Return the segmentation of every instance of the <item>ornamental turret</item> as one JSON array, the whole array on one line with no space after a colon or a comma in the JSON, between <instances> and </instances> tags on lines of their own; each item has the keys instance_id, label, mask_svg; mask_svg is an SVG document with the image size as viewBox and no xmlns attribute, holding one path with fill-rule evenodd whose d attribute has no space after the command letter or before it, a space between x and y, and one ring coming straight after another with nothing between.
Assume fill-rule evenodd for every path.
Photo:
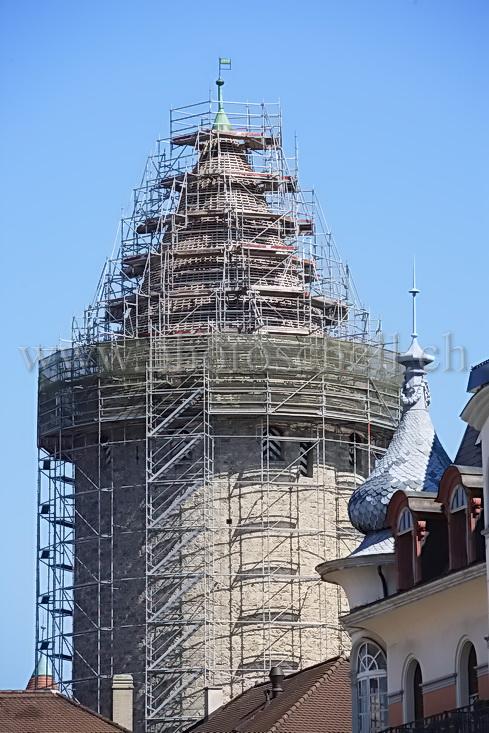
<instances>
[{"instance_id":1,"label":"ornamental turret","mask_svg":"<svg viewBox=\"0 0 489 733\"><path fill-rule=\"evenodd\" d=\"M388 504L394 492L400 489L412 491L423 491L436 492L443 472L450 464L450 460L439 440L432 423L429 412L430 398L426 368L435 358L423 350L417 341L415 299L419 291L414 283L410 292L413 296L413 325L412 340L408 350L398 356L397 360L405 369L401 398L403 412L398 426L387 451L367 479L351 496L348 508L350 520L354 527L365 534L384 529Z\"/></svg>"}]
</instances>

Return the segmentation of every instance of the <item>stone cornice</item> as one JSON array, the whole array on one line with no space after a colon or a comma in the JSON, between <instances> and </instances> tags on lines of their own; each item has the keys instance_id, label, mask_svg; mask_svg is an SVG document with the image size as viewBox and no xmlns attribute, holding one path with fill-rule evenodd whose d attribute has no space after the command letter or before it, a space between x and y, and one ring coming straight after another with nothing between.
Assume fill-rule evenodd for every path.
<instances>
[{"instance_id":1,"label":"stone cornice","mask_svg":"<svg viewBox=\"0 0 489 733\"><path fill-rule=\"evenodd\" d=\"M467 582L482 577L486 574L486 563L484 561L458 571L391 596L374 602L341 617L341 621L348 626L354 626L361 622L395 609L405 606Z\"/></svg>"},{"instance_id":2,"label":"stone cornice","mask_svg":"<svg viewBox=\"0 0 489 733\"><path fill-rule=\"evenodd\" d=\"M451 674L432 680L422 684L421 686L423 694L437 690L446 687L454 685L456 683L457 673L451 673Z\"/></svg>"},{"instance_id":3,"label":"stone cornice","mask_svg":"<svg viewBox=\"0 0 489 733\"><path fill-rule=\"evenodd\" d=\"M477 665L475 668L477 673L477 677L485 676L485 675L489 673L489 668L488 664L480 664L482 665Z\"/></svg>"},{"instance_id":4,"label":"stone cornice","mask_svg":"<svg viewBox=\"0 0 489 733\"><path fill-rule=\"evenodd\" d=\"M395 560L395 553L383 553L374 555L375 554L368 555L352 556L324 562L316 566L316 571L320 574L322 579L326 581L326 576L331 573L358 567L386 565L387 564L393 564Z\"/></svg>"},{"instance_id":5,"label":"stone cornice","mask_svg":"<svg viewBox=\"0 0 489 733\"><path fill-rule=\"evenodd\" d=\"M389 704L397 703L398 702L402 702L404 693L404 690L398 690L387 695Z\"/></svg>"}]
</instances>

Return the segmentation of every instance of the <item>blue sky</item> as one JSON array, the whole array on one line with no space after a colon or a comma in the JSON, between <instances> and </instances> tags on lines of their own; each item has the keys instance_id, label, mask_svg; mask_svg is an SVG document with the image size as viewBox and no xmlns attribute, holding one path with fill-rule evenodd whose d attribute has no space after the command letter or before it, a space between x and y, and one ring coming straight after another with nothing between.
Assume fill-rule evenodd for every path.
<instances>
[{"instance_id":1,"label":"blue sky","mask_svg":"<svg viewBox=\"0 0 489 733\"><path fill-rule=\"evenodd\" d=\"M3 292L1 387L3 460L1 529L0 688L25 687L33 662L36 458L36 374L26 368L19 346L51 346L70 335L71 315L80 314L93 295L105 258L112 248L120 215L157 136L168 133L168 108L203 100L216 77L218 55L232 57L233 70L226 74L225 97L239 101L282 101L286 144L292 154L294 132L299 138L301 183L306 189L314 184L341 253L350 266L363 299L375 315L382 314L385 334L401 332L401 345L407 345L410 316L409 288L413 253L418 265L420 342L441 349L440 367L430 377L433 419L446 449L453 456L464 428L458 416L466 400L467 371L460 371L457 352L449 370L443 334L451 333L452 345L463 345L470 365L489 357L486 296L488 265L488 50L488 0L310 0L302 3L278 1L216 4L188 0L184 5L157 0L3 1L1 5L2 177L1 181Z\"/></svg>"}]
</instances>

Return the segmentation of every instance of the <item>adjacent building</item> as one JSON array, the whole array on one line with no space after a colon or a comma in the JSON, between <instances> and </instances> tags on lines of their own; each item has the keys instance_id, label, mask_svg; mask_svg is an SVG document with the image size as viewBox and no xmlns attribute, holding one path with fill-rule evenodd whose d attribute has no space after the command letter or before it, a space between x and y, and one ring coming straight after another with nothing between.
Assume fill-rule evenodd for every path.
<instances>
[{"instance_id":1,"label":"adjacent building","mask_svg":"<svg viewBox=\"0 0 489 733\"><path fill-rule=\"evenodd\" d=\"M484 537L484 489L487 497L487 449L484 445L484 429L488 426L487 364L473 370L469 387L476 392L462 416L470 423L453 464L449 460L434 431L428 412L429 396L425 366L433 359L421 350L415 336L410 348L398 358L406 369L402 391L403 415L387 452L363 485L352 496L349 507L351 521L366 537L356 550L348 556L321 564L318 569L324 581L341 585L348 595L350 610L342 619L351 636L352 721L354 733L372 733L388 728L392 731L481 731L489 729L489 709L482 701L489 700L488 652L488 603Z\"/></svg>"},{"instance_id":2,"label":"adjacent building","mask_svg":"<svg viewBox=\"0 0 489 733\"><path fill-rule=\"evenodd\" d=\"M472 368L469 380L467 391L473 394L461 416L464 421L468 423L466 435L470 437L469 445L471 450L477 452L476 464L482 468L483 497L483 507L489 507L489 359ZM485 543L486 553L488 588L488 597L489 595L489 522L488 512L486 509L485 516L482 520L483 524L483 534ZM484 517L483 510L480 516Z\"/></svg>"}]
</instances>

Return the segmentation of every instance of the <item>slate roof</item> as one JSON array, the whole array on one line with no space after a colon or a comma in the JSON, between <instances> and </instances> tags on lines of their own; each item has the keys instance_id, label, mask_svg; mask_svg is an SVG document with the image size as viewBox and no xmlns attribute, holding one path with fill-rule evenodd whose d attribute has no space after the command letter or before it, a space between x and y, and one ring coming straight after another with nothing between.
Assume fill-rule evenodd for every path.
<instances>
[{"instance_id":1,"label":"slate roof","mask_svg":"<svg viewBox=\"0 0 489 733\"><path fill-rule=\"evenodd\" d=\"M410 409L403 414L387 451L368 478L352 495L348 507L350 520L355 527L365 533L383 528L388 504L394 492L400 489L407 490L436 492L442 475L451 462L436 434L427 409Z\"/></svg>"},{"instance_id":2,"label":"slate roof","mask_svg":"<svg viewBox=\"0 0 489 733\"><path fill-rule=\"evenodd\" d=\"M267 701L265 691L271 691L271 683L267 682L254 686L214 712L205 720L188 729L188 733L299 733L351 733L351 698L348 660L340 656L285 677L283 684L283 691L277 698Z\"/></svg>"},{"instance_id":3,"label":"slate roof","mask_svg":"<svg viewBox=\"0 0 489 733\"><path fill-rule=\"evenodd\" d=\"M479 436L479 431L468 424L456 456L454 460L454 464L463 466L482 467L482 452L480 443L476 444L476 442Z\"/></svg>"},{"instance_id":4,"label":"slate roof","mask_svg":"<svg viewBox=\"0 0 489 733\"><path fill-rule=\"evenodd\" d=\"M368 533L358 547L351 553L350 557L355 557L382 554L390 554L394 553L394 539L390 528L386 528Z\"/></svg>"},{"instance_id":5,"label":"slate roof","mask_svg":"<svg viewBox=\"0 0 489 733\"><path fill-rule=\"evenodd\" d=\"M485 385L489 384L489 359L488 359L472 367L470 372L467 390L469 392L474 392Z\"/></svg>"},{"instance_id":6,"label":"slate roof","mask_svg":"<svg viewBox=\"0 0 489 733\"><path fill-rule=\"evenodd\" d=\"M107 719L63 695L58 692L42 690L1 690L0 695L0 730L5 733L129 733L127 729Z\"/></svg>"}]
</instances>

